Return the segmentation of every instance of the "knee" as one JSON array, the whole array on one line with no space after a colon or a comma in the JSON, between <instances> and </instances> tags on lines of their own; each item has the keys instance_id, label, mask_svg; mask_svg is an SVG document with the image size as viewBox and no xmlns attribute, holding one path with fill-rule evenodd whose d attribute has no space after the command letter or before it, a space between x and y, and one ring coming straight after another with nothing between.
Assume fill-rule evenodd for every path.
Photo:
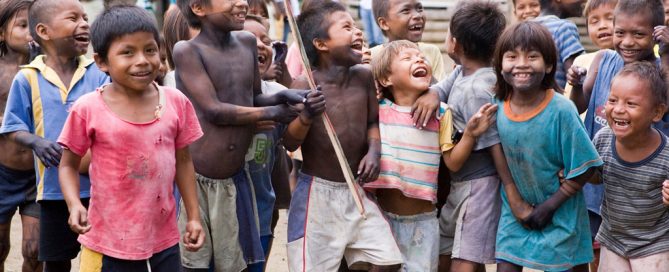
<instances>
[{"instance_id":1,"label":"knee","mask_svg":"<svg viewBox=\"0 0 669 272\"><path fill-rule=\"evenodd\" d=\"M38 246L37 241L32 242L28 241L27 241L23 244L22 249L22 255L25 260L32 260L36 261L38 258Z\"/></svg>"}]
</instances>

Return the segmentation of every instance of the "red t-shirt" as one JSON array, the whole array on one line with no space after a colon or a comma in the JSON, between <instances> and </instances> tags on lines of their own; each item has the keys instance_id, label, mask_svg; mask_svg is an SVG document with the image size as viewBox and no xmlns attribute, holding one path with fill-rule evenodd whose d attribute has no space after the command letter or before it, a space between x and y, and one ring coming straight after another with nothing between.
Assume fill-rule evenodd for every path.
<instances>
[{"instance_id":1,"label":"red t-shirt","mask_svg":"<svg viewBox=\"0 0 669 272\"><path fill-rule=\"evenodd\" d=\"M58 141L61 145L82 157L90 147L92 157L90 170L91 186L91 195L88 217L91 228L89 232L79 236L79 242L90 249L112 257L128 260L138 260L147 259L153 255L178 243L179 237L176 221L176 208L173 192L176 168L175 152L200 138L203 134L191 103L180 91L167 87L159 87L162 109L155 119L146 123L131 123L120 118L103 102L101 86L97 91L82 96L73 106Z\"/></svg>"}]
</instances>

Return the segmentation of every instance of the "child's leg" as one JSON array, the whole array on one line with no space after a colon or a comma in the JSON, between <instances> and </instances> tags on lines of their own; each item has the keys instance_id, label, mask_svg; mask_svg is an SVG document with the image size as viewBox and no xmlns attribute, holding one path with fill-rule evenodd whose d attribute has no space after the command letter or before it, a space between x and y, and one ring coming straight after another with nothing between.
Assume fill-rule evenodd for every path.
<instances>
[{"instance_id":1,"label":"child's leg","mask_svg":"<svg viewBox=\"0 0 669 272\"><path fill-rule=\"evenodd\" d=\"M21 215L22 223L22 233L23 235L21 251L24 259L22 267L22 271L42 271L42 264L38 260L39 227L39 216L35 217L30 215ZM34 201L31 203L37 205ZM39 210L38 206L37 208L38 212Z\"/></svg>"},{"instance_id":2,"label":"child's leg","mask_svg":"<svg viewBox=\"0 0 669 272\"><path fill-rule=\"evenodd\" d=\"M600 260L599 267L600 271L606 271L627 272L631 272L633 271L629 260L625 258L620 256L613 252L609 250L604 246L602 245L600 249Z\"/></svg>"},{"instance_id":3,"label":"child's leg","mask_svg":"<svg viewBox=\"0 0 669 272\"><path fill-rule=\"evenodd\" d=\"M80 245L77 240L78 235L71 231L67 222L69 217L69 212L65 201L59 200L40 201L39 238L39 260L44 262L44 272L57 271L70 271L71 267L71 260L75 258L80 250ZM88 199L82 199L82 204L88 208Z\"/></svg>"},{"instance_id":4,"label":"child's leg","mask_svg":"<svg viewBox=\"0 0 669 272\"><path fill-rule=\"evenodd\" d=\"M522 267L515 264L503 261L499 261L497 264L497 272L520 272L522 271Z\"/></svg>"},{"instance_id":5,"label":"child's leg","mask_svg":"<svg viewBox=\"0 0 669 272\"><path fill-rule=\"evenodd\" d=\"M641 258L630 259L632 271L637 272L662 272L669 271L669 251L664 252Z\"/></svg>"}]
</instances>

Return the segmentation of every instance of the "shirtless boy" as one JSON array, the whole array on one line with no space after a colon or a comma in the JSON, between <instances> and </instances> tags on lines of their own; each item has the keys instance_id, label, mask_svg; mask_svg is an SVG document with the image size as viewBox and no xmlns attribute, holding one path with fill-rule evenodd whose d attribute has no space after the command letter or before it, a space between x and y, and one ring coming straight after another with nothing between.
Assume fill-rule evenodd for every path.
<instances>
[{"instance_id":1,"label":"shirtless boy","mask_svg":"<svg viewBox=\"0 0 669 272\"><path fill-rule=\"evenodd\" d=\"M368 269L372 264L379 270L397 271L402 257L389 226L378 208L363 192L359 184L355 186L365 208L366 220L358 213L333 149L320 116L327 104L327 112L336 131L348 163L360 183L375 180L379 171L380 141L378 122L378 103L375 96L375 88L371 71L361 64L363 39L362 33L344 7L335 2L328 2L315 8L304 10L298 19L298 24L311 65L315 68L314 75L316 83L321 86L323 95L328 98L327 102L318 93L309 93L304 110L290 125L283 144L290 150L295 150L301 143L304 162L291 202L288 224L288 259L290 271L337 271L343 256L352 269ZM298 78L292 86L296 88L304 88L308 85L304 78Z\"/></svg>"},{"instance_id":2,"label":"shirtless boy","mask_svg":"<svg viewBox=\"0 0 669 272\"><path fill-rule=\"evenodd\" d=\"M251 33L238 31L243 29L248 6L246 0L178 0L177 4L191 26L200 28L201 32L193 40L176 43L173 53L176 70L177 87L186 94L194 105L204 136L190 147L197 179L202 221L206 232L205 244L199 252L186 252L182 247L182 265L188 269L207 269L213 256L216 271L240 271L248 265L264 260L254 208L252 190L245 166L245 155L254 134L255 122L269 120L287 123L294 119L299 111L286 103L301 103L305 94L293 91L283 91L271 96L262 94L258 69L256 39ZM180 222L180 226L185 228L185 222Z\"/></svg>"}]
</instances>

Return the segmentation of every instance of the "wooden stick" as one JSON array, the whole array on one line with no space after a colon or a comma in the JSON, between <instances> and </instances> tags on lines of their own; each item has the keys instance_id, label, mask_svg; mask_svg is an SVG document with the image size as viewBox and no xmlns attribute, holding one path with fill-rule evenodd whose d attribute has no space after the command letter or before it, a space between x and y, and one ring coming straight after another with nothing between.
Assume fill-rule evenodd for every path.
<instances>
[{"instance_id":1,"label":"wooden stick","mask_svg":"<svg viewBox=\"0 0 669 272\"><path fill-rule=\"evenodd\" d=\"M336 156L345 178L347 184L356 205L362 217L366 220L365 210L361 200L361 198L354 184L355 180L354 176L347 161L340 143L334 128L326 112L322 113L322 119L328 135L329 139L333 146ZM303 41L299 32L291 7L290 0L284 0L284 6L286 10L286 14L294 39L297 44L301 54L302 62L305 74L307 78L310 88L315 89L317 88L308 58L305 51Z\"/></svg>"}]
</instances>

